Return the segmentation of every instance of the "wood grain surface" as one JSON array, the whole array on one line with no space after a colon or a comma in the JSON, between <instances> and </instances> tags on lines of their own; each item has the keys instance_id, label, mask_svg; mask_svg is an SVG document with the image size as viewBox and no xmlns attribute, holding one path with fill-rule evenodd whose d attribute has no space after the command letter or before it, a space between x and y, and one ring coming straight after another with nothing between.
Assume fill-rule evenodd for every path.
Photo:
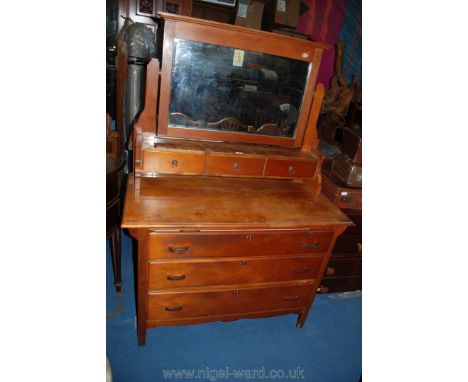
<instances>
[{"instance_id":1,"label":"wood grain surface","mask_svg":"<svg viewBox=\"0 0 468 382\"><path fill-rule=\"evenodd\" d=\"M135 188L135 180L132 174L128 177L126 196L122 224L122 228L192 228L244 228L287 228L335 226L352 226L352 222L324 196L316 194L301 181L283 180L188 176L170 175L138 179L139 188Z\"/></svg>"}]
</instances>

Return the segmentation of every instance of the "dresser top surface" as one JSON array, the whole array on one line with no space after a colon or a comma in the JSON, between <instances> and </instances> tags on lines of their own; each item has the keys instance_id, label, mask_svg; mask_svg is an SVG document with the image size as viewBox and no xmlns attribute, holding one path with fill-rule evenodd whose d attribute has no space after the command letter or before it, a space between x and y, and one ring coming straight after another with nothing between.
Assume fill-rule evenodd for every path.
<instances>
[{"instance_id":1,"label":"dresser top surface","mask_svg":"<svg viewBox=\"0 0 468 382\"><path fill-rule=\"evenodd\" d=\"M341 211L322 195L317 195L304 184L298 181L282 180L186 176L164 176L138 179L139 187L135 187L135 179L131 174L128 178L122 224L122 228L202 228L209 229L222 228L226 229L255 228L261 229L276 228L298 228L352 225L353 223Z\"/></svg>"}]
</instances>

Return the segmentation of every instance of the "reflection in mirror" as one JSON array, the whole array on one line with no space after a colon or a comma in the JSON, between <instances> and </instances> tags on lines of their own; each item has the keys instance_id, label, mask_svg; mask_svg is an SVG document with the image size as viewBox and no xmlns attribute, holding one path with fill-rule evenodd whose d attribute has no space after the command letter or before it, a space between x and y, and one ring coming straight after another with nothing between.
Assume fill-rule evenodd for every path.
<instances>
[{"instance_id":1,"label":"reflection in mirror","mask_svg":"<svg viewBox=\"0 0 468 382\"><path fill-rule=\"evenodd\" d=\"M289 137L294 138L308 75L310 63L291 59L254 52L184 40L175 39L172 71L169 122L169 127L225 131Z\"/></svg>"}]
</instances>

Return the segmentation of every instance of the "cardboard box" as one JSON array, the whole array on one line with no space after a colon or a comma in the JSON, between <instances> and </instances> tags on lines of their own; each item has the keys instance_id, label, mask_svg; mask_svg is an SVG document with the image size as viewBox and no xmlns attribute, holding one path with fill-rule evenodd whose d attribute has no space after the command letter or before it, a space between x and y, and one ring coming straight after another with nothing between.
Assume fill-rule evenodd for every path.
<instances>
[{"instance_id":1,"label":"cardboard box","mask_svg":"<svg viewBox=\"0 0 468 382\"><path fill-rule=\"evenodd\" d=\"M301 0L276 0L275 11L274 23L283 25L288 26L293 28L297 28L300 14Z\"/></svg>"},{"instance_id":2,"label":"cardboard box","mask_svg":"<svg viewBox=\"0 0 468 382\"><path fill-rule=\"evenodd\" d=\"M235 25L256 29L261 29L264 4L253 0L239 0L238 5L235 23Z\"/></svg>"}]
</instances>

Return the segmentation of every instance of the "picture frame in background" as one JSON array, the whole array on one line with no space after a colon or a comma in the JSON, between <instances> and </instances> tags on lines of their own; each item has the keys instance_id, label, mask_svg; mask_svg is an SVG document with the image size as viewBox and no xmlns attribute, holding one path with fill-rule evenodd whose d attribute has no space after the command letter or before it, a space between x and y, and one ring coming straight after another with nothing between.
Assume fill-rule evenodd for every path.
<instances>
[{"instance_id":1,"label":"picture frame in background","mask_svg":"<svg viewBox=\"0 0 468 382\"><path fill-rule=\"evenodd\" d=\"M163 12L179 15L186 16L191 16L192 12L192 0L164 0L163 3Z\"/></svg>"},{"instance_id":2,"label":"picture frame in background","mask_svg":"<svg viewBox=\"0 0 468 382\"><path fill-rule=\"evenodd\" d=\"M136 14L141 16L154 17L156 16L157 10L157 0L136 0L137 5L136 8Z\"/></svg>"}]
</instances>

